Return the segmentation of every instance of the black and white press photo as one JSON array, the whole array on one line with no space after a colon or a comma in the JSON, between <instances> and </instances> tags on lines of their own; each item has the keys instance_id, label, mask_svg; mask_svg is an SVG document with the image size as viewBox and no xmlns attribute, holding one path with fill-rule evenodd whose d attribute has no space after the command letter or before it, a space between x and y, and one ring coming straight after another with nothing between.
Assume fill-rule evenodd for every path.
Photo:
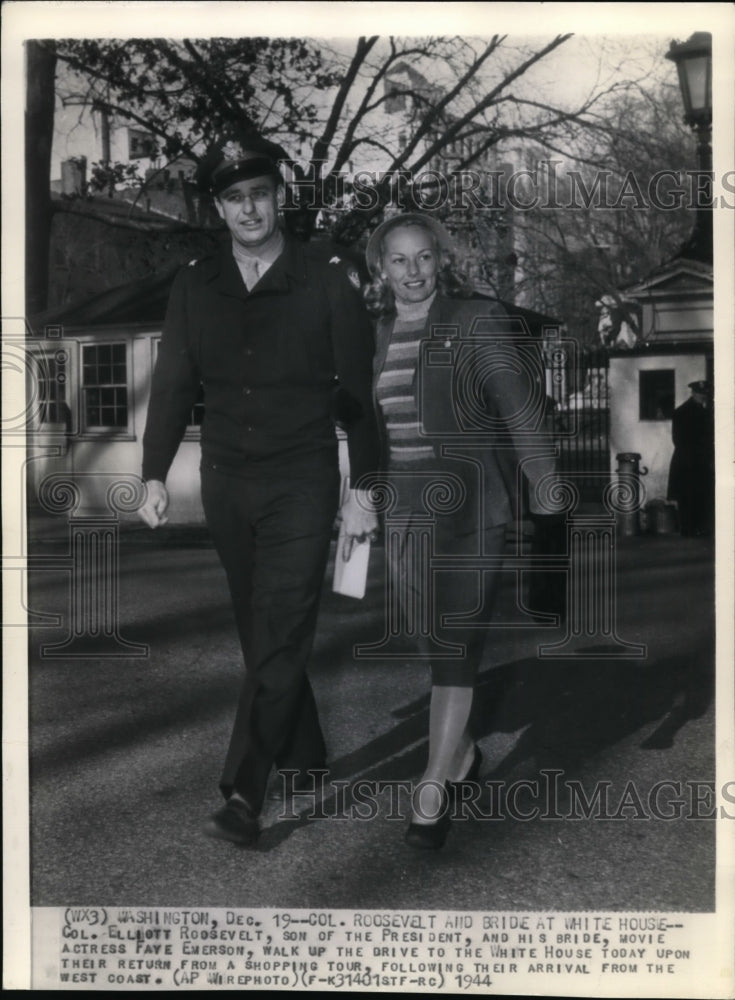
<instances>
[{"instance_id":1,"label":"black and white press photo","mask_svg":"<svg viewBox=\"0 0 735 1000\"><path fill-rule=\"evenodd\" d=\"M260 990L636 997L733 997L733 471L733 11L727 4L669 4L663 19L648 4L562 4L84 3L7 4L3 11L3 463L5 988L67 990Z\"/></svg>"}]
</instances>

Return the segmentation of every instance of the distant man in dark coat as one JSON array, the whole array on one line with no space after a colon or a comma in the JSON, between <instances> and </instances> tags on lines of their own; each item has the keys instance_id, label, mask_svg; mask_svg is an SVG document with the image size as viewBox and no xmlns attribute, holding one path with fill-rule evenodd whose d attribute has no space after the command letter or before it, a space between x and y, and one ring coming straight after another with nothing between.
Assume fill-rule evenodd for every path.
<instances>
[{"instance_id":1,"label":"distant man in dark coat","mask_svg":"<svg viewBox=\"0 0 735 1000\"><path fill-rule=\"evenodd\" d=\"M286 195L277 160L286 158L283 150L257 137L226 144L216 153L206 174L207 185L231 238L219 253L183 268L175 279L153 378L143 449L143 474L149 494L140 515L152 528L165 523L168 495L164 484L201 385L204 395L205 414L201 437L201 486L205 516L229 584L246 670L220 786L226 802L206 826L209 835L251 846L259 834L258 820L272 767L297 769L308 783L308 771L325 765L326 749L306 666L313 644L319 594L325 571L340 487L334 408L337 389L352 416L347 429L351 482L377 469L378 441L371 392L373 342L370 323L359 298L342 268L286 234L279 222ZM348 533L357 537L371 533L378 522L351 489L341 512Z\"/></svg>"},{"instance_id":2,"label":"distant man in dark coat","mask_svg":"<svg viewBox=\"0 0 735 1000\"><path fill-rule=\"evenodd\" d=\"M715 447L714 420L711 385L707 381L700 380L689 383L691 397L674 411L672 422L672 435L674 446L669 475L668 498L677 502L681 535L686 536L710 535L714 528L715 477Z\"/></svg>"}]
</instances>

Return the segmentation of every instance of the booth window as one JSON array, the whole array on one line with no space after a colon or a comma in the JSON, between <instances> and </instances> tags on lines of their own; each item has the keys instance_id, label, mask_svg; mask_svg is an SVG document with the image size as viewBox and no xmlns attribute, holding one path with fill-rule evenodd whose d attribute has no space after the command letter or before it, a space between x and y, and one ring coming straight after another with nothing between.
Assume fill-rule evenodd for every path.
<instances>
[{"instance_id":1,"label":"booth window","mask_svg":"<svg viewBox=\"0 0 735 1000\"><path fill-rule=\"evenodd\" d=\"M643 370L639 372L639 416L641 421L659 421L670 420L673 415L675 404L675 371L671 369Z\"/></svg>"},{"instance_id":2,"label":"booth window","mask_svg":"<svg viewBox=\"0 0 735 1000\"><path fill-rule=\"evenodd\" d=\"M122 343L85 345L83 349L82 382L84 419L86 428L128 428L128 401L126 345Z\"/></svg>"}]
</instances>

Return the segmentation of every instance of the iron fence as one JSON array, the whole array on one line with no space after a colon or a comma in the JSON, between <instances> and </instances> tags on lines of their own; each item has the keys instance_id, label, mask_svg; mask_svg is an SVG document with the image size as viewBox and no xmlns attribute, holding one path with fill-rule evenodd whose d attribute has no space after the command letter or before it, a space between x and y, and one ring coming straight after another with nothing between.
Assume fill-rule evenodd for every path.
<instances>
[{"instance_id":1,"label":"iron fence","mask_svg":"<svg viewBox=\"0 0 735 1000\"><path fill-rule=\"evenodd\" d=\"M550 418L556 443L559 450L559 470L562 474L572 472L576 474L583 500L599 500L605 476L610 474L610 419L608 385L609 358L606 349L595 347L578 347L574 350L559 344L546 354L547 394L549 398Z\"/></svg>"}]
</instances>

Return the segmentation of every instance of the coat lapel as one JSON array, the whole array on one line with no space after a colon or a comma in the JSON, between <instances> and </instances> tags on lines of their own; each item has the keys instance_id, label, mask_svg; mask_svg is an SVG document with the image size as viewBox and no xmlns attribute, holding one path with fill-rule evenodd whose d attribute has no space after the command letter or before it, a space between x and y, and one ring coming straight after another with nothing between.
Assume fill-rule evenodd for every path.
<instances>
[{"instance_id":1,"label":"coat lapel","mask_svg":"<svg viewBox=\"0 0 735 1000\"><path fill-rule=\"evenodd\" d=\"M302 282L306 280L306 260L303 246L295 240L287 236L283 251L254 288L252 294L257 294L263 291L274 291L285 292L289 291L292 282Z\"/></svg>"},{"instance_id":2,"label":"coat lapel","mask_svg":"<svg viewBox=\"0 0 735 1000\"><path fill-rule=\"evenodd\" d=\"M380 375L384 366L390 342L391 333L395 317L395 314L391 314L379 318L376 325L376 348L374 364L374 374L376 378Z\"/></svg>"},{"instance_id":3,"label":"coat lapel","mask_svg":"<svg viewBox=\"0 0 735 1000\"><path fill-rule=\"evenodd\" d=\"M211 261L211 269L208 277L216 291L220 294L243 299L247 298L248 292L232 253L231 245L227 243L221 247L218 253Z\"/></svg>"},{"instance_id":4,"label":"coat lapel","mask_svg":"<svg viewBox=\"0 0 735 1000\"><path fill-rule=\"evenodd\" d=\"M431 305L428 318L428 331L429 337L433 337L433 327L446 321L447 309L448 304L446 299L438 292L435 298Z\"/></svg>"}]
</instances>

